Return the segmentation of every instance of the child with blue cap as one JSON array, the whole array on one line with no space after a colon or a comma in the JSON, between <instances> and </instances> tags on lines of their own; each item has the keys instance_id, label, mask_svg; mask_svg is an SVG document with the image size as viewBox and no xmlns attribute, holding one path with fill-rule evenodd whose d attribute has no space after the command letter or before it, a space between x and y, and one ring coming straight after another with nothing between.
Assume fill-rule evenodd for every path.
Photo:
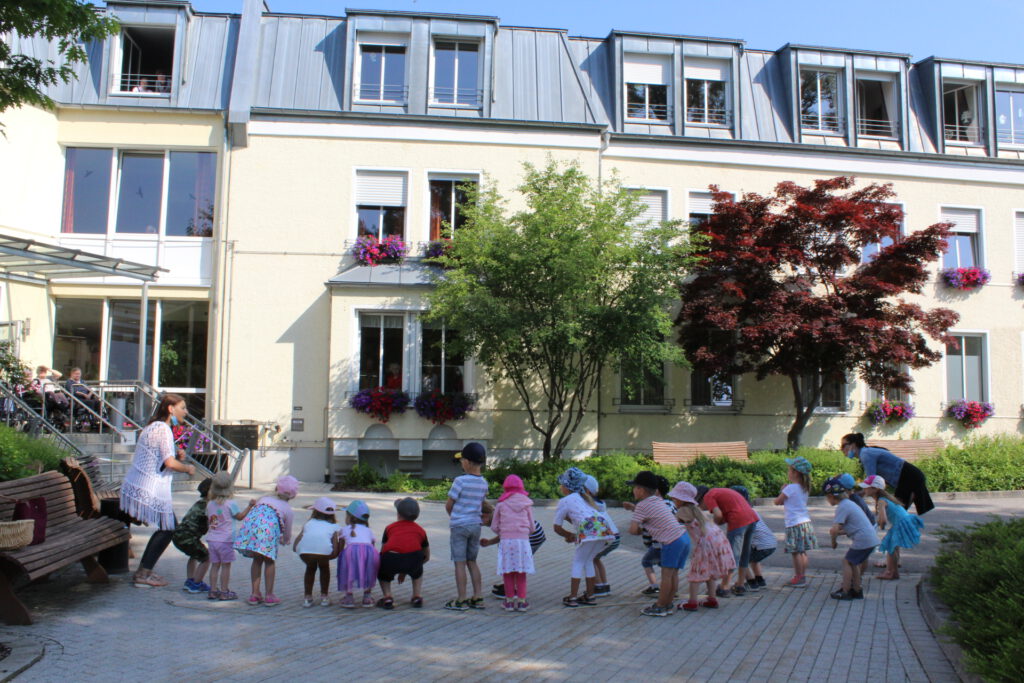
<instances>
[{"instance_id":1,"label":"child with blue cap","mask_svg":"<svg viewBox=\"0 0 1024 683\"><path fill-rule=\"evenodd\" d=\"M338 589L345 594L339 606L346 608L353 608L357 606L353 594L356 589L362 590L363 594L361 603L362 607L374 607L374 602L371 595L373 586L376 582L379 568L379 556L375 547L375 538L368 524L370 513L367 504L359 499L350 503L345 510L345 524L339 538L342 548L337 567Z\"/></svg>"}]
</instances>

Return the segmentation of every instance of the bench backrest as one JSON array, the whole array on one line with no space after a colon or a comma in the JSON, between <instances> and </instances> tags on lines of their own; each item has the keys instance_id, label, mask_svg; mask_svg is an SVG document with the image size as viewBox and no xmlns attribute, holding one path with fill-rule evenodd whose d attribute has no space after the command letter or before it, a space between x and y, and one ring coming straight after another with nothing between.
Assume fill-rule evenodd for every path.
<instances>
[{"instance_id":1,"label":"bench backrest","mask_svg":"<svg viewBox=\"0 0 1024 683\"><path fill-rule=\"evenodd\" d=\"M874 439L867 442L867 446L885 448L901 459L911 462L935 453L945 448L945 442L940 438L894 440Z\"/></svg>"},{"instance_id":2,"label":"bench backrest","mask_svg":"<svg viewBox=\"0 0 1024 683\"><path fill-rule=\"evenodd\" d=\"M687 464L695 460L702 455L713 458L723 457L735 460L747 460L749 456L747 443L743 441L733 442L678 443L670 442L652 442L652 450L654 462L665 464Z\"/></svg>"},{"instance_id":3,"label":"bench backrest","mask_svg":"<svg viewBox=\"0 0 1024 683\"><path fill-rule=\"evenodd\" d=\"M9 521L12 517L15 500L24 500L41 496L47 499L47 529L78 518L75 505L75 500L70 481L64 474L56 471L50 471L29 477L0 483L0 521Z\"/></svg>"},{"instance_id":4,"label":"bench backrest","mask_svg":"<svg viewBox=\"0 0 1024 683\"><path fill-rule=\"evenodd\" d=\"M100 512L100 502L93 486L91 477L85 468L81 465L79 460L73 457L68 457L61 460L59 467L71 483L75 498L76 510L80 516L87 519L99 516Z\"/></svg>"}]
</instances>

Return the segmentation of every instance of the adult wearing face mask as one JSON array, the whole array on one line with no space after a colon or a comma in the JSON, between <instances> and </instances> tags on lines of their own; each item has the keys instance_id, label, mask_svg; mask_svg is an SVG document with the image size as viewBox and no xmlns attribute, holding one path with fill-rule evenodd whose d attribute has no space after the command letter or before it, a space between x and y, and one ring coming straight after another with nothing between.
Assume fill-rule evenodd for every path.
<instances>
[{"instance_id":1,"label":"adult wearing face mask","mask_svg":"<svg viewBox=\"0 0 1024 683\"><path fill-rule=\"evenodd\" d=\"M865 476L879 475L894 488L894 494L907 510L914 503L918 515L922 515L935 507L929 493L924 473L914 465L896 456L887 449L867 446L862 433L850 433L841 438L840 449L848 458L860 460Z\"/></svg>"},{"instance_id":2,"label":"adult wearing face mask","mask_svg":"<svg viewBox=\"0 0 1024 683\"><path fill-rule=\"evenodd\" d=\"M180 461L175 449L171 427L182 423L187 412L184 398L176 394L166 394L160 402L153 417L139 435L131 466L121 487L120 504L122 511L143 524L157 527L147 545L133 580L136 587L158 587L167 585L167 581L153 573L154 566L170 542L176 525L172 499L172 476L175 471L194 474L195 468Z\"/></svg>"}]
</instances>

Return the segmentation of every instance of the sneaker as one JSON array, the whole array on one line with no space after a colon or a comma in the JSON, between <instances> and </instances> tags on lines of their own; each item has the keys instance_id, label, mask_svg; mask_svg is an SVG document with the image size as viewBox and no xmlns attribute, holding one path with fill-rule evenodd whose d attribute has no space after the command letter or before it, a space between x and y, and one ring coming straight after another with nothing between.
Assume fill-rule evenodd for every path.
<instances>
[{"instance_id":1,"label":"sneaker","mask_svg":"<svg viewBox=\"0 0 1024 683\"><path fill-rule=\"evenodd\" d=\"M326 607L331 605L331 602L328 596L324 595L326 596L322 596L319 604L322 606Z\"/></svg>"},{"instance_id":2,"label":"sneaker","mask_svg":"<svg viewBox=\"0 0 1024 683\"><path fill-rule=\"evenodd\" d=\"M524 599L520 599L516 604L516 612L524 612L528 611L529 607L529 603Z\"/></svg>"},{"instance_id":3,"label":"sneaker","mask_svg":"<svg viewBox=\"0 0 1024 683\"><path fill-rule=\"evenodd\" d=\"M312 598L305 598L302 605L303 608L312 608L314 605Z\"/></svg>"},{"instance_id":4,"label":"sneaker","mask_svg":"<svg viewBox=\"0 0 1024 683\"><path fill-rule=\"evenodd\" d=\"M253 606L259 605L263 602L263 598L258 594L251 594L246 601L247 604Z\"/></svg>"},{"instance_id":5,"label":"sneaker","mask_svg":"<svg viewBox=\"0 0 1024 683\"><path fill-rule=\"evenodd\" d=\"M610 584L596 584L594 592L594 597L607 597L611 595Z\"/></svg>"},{"instance_id":6,"label":"sneaker","mask_svg":"<svg viewBox=\"0 0 1024 683\"><path fill-rule=\"evenodd\" d=\"M664 607L657 604L654 604L641 610L641 615L656 617L670 617L674 610L671 606Z\"/></svg>"},{"instance_id":7,"label":"sneaker","mask_svg":"<svg viewBox=\"0 0 1024 683\"><path fill-rule=\"evenodd\" d=\"M756 580L759 589L763 589L766 588L766 582L763 576L758 576L756 577L755 578L755 582Z\"/></svg>"},{"instance_id":8,"label":"sneaker","mask_svg":"<svg viewBox=\"0 0 1024 683\"><path fill-rule=\"evenodd\" d=\"M694 612L692 611L698 611L700 605L696 602L688 601L684 603L680 603L677 607L678 610Z\"/></svg>"},{"instance_id":9,"label":"sneaker","mask_svg":"<svg viewBox=\"0 0 1024 683\"><path fill-rule=\"evenodd\" d=\"M190 593L196 593L200 592L196 587L196 583L192 578L186 579L182 588L182 591Z\"/></svg>"},{"instance_id":10,"label":"sneaker","mask_svg":"<svg viewBox=\"0 0 1024 683\"><path fill-rule=\"evenodd\" d=\"M745 582L745 586L746 590L753 592L760 591L761 587L755 579L751 579Z\"/></svg>"},{"instance_id":11,"label":"sneaker","mask_svg":"<svg viewBox=\"0 0 1024 683\"><path fill-rule=\"evenodd\" d=\"M487 608L482 597L474 597L467 600L466 602L469 608L477 610L483 610Z\"/></svg>"},{"instance_id":12,"label":"sneaker","mask_svg":"<svg viewBox=\"0 0 1024 683\"><path fill-rule=\"evenodd\" d=\"M642 591L642 595L649 596L654 596L660 594L660 587L655 585L651 585Z\"/></svg>"},{"instance_id":13,"label":"sneaker","mask_svg":"<svg viewBox=\"0 0 1024 683\"><path fill-rule=\"evenodd\" d=\"M466 611L470 608L467 600L462 600L454 599L445 603L443 607L448 610L461 611Z\"/></svg>"},{"instance_id":14,"label":"sneaker","mask_svg":"<svg viewBox=\"0 0 1024 683\"><path fill-rule=\"evenodd\" d=\"M198 581L193 583L198 590L194 592L208 592L213 588L208 584L202 581Z\"/></svg>"},{"instance_id":15,"label":"sneaker","mask_svg":"<svg viewBox=\"0 0 1024 683\"><path fill-rule=\"evenodd\" d=\"M863 589L851 589L850 593L853 599L864 599Z\"/></svg>"},{"instance_id":16,"label":"sneaker","mask_svg":"<svg viewBox=\"0 0 1024 683\"><path fill-rule=\"evenodd\" d=\"M730 590L722 589L721 587L717 587L715 592L717 598L729 598L732 594Z\"/></svg>"},{"instance_id":17,"label":"sneaker","mask_svg":"<svg viewBox=\"0 0 1024 683\"><path fill-rule=\"evenodd\" d=\"M281 600L274 595L275 594L268 593L264 600L264 605L269 606L275 606L280 604Z\"/></svg>"},{"instance_id":18,"label":"sneaker","mask_svg":"<svg viewBox=\"0 0 1024 683\"><path fill-rule=\"evenodd\" d=\"M830 598L842 601L846 601L853 600L854 598L852 591L845 591L841 589L831 592Z\"/></svg>"},{"instance_id":19,"label":"sneaker","mask_svg":"<svg viewBox=\"0 0 1024 683\"><path fill-rule=\"evenodd\" d=\"M492 586L491 595L496 598L503 599L505 598L505 593L504 584L502 583L500 584L496 584Z\"/></svg>"},{"instance_id":20,"label":"sneaker","mask_svg":"<svg viewBox=\"0 0 1024 683\"><path fill-rule=\"evenodd\" d=\"M364 592L362 599L362 606L366 608L374 607L375 603L370 592Z\"/></svg>"},{"instance_id":21,"label":"sneaker","mask_svg":"<svg viewBox=\"0 0 1024 683\"><path fill-rule=\"evenodd\" d=\"M512 612L516 611L516 607L515 603L511 600L505 600L502 605L504 611L508 612Z\"/></svg>"},{"instance_id":22,"label":"sneaker","mask_svg":"<svg viewBox=\"0 0 1024 683\"><path fill-rule=\"evenodd\" d=\"M342 599L339 603L340 607L348 609L355 608L355 603L352 593L347 593Z\"/></svg>"},{"instance_id":23,"label":"sneaker","mask_svg":"<svg viewBox=\"0 0 1024 683\"><path fill-rule=\"evenodd\" d=\"M742 586L736 585L731 587L731 591L733 595L738 596L742 596L746 595L746 589Z\"/></svg>"},{"instance_id":24,"label":"sneaker","mask_svg":"<svg viewBox=\"0 0 1024 683\"><path fill-rule=\"evenodd\" d=\"M795 576L785 584L786 586L793 587L805 588L807 585L806 576Z\"/></svg>"}]
</instances>

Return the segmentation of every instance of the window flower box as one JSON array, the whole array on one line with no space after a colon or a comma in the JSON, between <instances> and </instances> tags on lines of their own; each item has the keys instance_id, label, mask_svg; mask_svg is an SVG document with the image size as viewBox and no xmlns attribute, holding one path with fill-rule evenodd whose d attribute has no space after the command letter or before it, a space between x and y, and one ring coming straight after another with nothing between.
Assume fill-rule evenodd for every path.
<instances>
[{"instance_id":1,"label":"window flower box","mask_svg":"<svg viewBox=\"0 0 1024 683\"><path fill-rule=\"evenodd\" d=\"M449 421L465 419L467 413L474 409L475 401L472 395L459 392L444 392L434 391L421 393L416 398L414 404L415 409L419 416L436 424L443 424Z\"/></svg>"},{"instance_id":2,"label":"window flower box","mask_svg":"<svg viewBox=\"0 0 1024 683\"><path fill-rule=\"evenodd\" d=\"M452 247L452 243L450 239L440 239L438 240L433 240L427 243L424 249L424 260L431 262L436 262L450 254Z\"/></svg>"},{"instance_id":3,"label":"window flower box","mask_svg":"<svg viewBox=\"0 0 1024 683\"><path fill-rule=\"evenodd\" d=\"M379 240L374 236L368 236L364 235L356 240L355 245L352 250L352 254L358 262L364 265L374 266L384 263L401 263L405 258L408 248L407 244L399 237L394 235L387 236L383 240Z\"/></svg>"},{"instance_id":4,"label":"window flower box","mask_svg":"<svg viewBox=\"0 0 1024 683\"><path fill-rule=\"evenodd\" d=\"M404 391L377 387L359 391L350 398L350 406L357 411L368 415L383 423L388 422L392 414L403 414L410 404L409 394Z\"/></svg>"},{"instance_id":5,"label":"window flower box","mask_svg":"<svg viewBox=\"0 0 1024 683\"><path fill-rule=\"evenodd\" d=\"M908 402L901 401L877 400L869 403L866 411L866 415L870 420L873 425L878 426L893 423L901 423L906 421L915 416L913 405Z\"/></svg>"},{"instance_id":6,"label":"window flower box","mask_svg":"<svg viewBox=\"0 0 1024 683\"><path fill-rule=\"evenodd\" d=\"M979 427L990 417L994 414L994 407L991 403L965 400L959 400L950 404L947 409L947 415L955 419L961 423L964 428L969 429L974 429Z\"/></svg>"},{"instance_id":7,"label":"window flower box","mask_svg":"<svg viewBox=\"0 0 1024 683\"><path fill-rule=\"evenodd\" d=\"M1024 272L1015 274L1014 278L1014 282L1017 286L1024 287Z\"/></svg>"},{"instance_id":8,"label":"window flower box","mask_svg":"<svg viewBox=\"0 0 1024 683\"><path fill-rule=\"evenodd\" d=\"M979 288L988 283L991 279L991 275L986 269L977 267L965 267L961 268L949 268L942 271L942 278L946 285L952 288L963 291L967 291Z\"/></svg>"}]
</instances>

